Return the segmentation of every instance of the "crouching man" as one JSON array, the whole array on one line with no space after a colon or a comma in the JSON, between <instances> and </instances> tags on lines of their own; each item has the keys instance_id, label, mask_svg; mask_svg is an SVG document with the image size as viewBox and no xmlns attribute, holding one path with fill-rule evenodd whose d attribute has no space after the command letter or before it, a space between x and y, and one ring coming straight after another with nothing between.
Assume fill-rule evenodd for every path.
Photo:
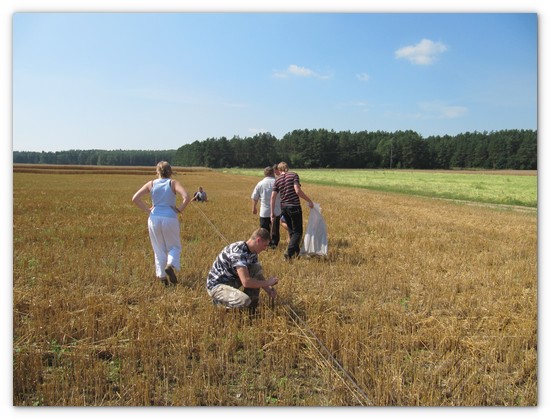
<instances>
[{"instance_id":1,"label":"crouching man","mask_svg":"<svg viewBox=\"0 0 550 419\"><path fill-rule=\"evenodd\" d=\"M272 298L276 298L276 292L273 286L278 283L277 277L264 278L263 270L258 260L258 254L265 250L270 242L270 232L263 228L259 228L252 233L248 240L235 242L226 246L219 254L215 260L209 272L206 283L207 292L212 299L214 304L220 304L229 308L239 308L248 307L251 313L255 313L259 300L260 289L262 289Z\"/></svg>"}]
</instances>

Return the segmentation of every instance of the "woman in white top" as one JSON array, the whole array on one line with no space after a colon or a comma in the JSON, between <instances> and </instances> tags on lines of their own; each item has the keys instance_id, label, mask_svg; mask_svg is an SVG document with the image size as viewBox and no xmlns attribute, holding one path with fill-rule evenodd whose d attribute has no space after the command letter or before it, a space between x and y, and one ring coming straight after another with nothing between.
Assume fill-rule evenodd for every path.
<instances>
[{"instance_id":1,"label":"woman in white top","mask_svg":"<svg viewBox=\"0 0 550 419\"><path fill-rule=\"evenodd\" d=\"M133 203L149 214L148 227L151 244L154 250L156 275L165 285L169 285L167 276L172 284L177 284L177 277L175 271L180 271L180 256L181 252L180 229L178 214L182 212L190 202L188 193L179 181L171 179L172 171L170 164L164 160L156 165L157 179L149 181L140 188L134 195L132 199ZM152 204L150 208L141 198L148 193L151 195ZM177 193L182 196L182 204L178 207L176 203Z\"/></svg>"}]
</instances>

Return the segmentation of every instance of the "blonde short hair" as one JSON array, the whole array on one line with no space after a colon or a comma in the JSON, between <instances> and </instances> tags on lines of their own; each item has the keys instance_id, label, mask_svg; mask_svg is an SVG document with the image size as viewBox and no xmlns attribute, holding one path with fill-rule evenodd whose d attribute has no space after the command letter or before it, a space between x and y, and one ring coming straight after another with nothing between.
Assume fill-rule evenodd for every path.
<instances>
[{"instance_id":1,"label":"blonde short hair","mask_svg":"<svg viewBox=\"0 0 550 419\"><path fill-rule=\"evenodd\" d=\"M263 228L260 227L253 232L250 238L253 240L260 238L265 241L270 241L270 233L267 229Z\"/></svg>"},{"instance_id":2,"label":"blonde short hair","mask_svg":"<svg viewBox=\"0 0 550 419\"><path fill-rule=\"evenodd\" d=\"M277 165L279 171L283 172L287 172L289 169L288 164L285 162L283 161L279 163L278 166Z\"/></svg>"},{"instance_id":3,"label":"blonde short hair","mask_svg":"<svg viewBox=\"0 0 550 419\"><path fill-rule=\"evenodd\" d=\"M156 168L157 174L161 176L163 178L170 178L172 175L172 170L171 166L168 162L164 161L160 161L157 165Z\"/></svg>"}]
</instances>

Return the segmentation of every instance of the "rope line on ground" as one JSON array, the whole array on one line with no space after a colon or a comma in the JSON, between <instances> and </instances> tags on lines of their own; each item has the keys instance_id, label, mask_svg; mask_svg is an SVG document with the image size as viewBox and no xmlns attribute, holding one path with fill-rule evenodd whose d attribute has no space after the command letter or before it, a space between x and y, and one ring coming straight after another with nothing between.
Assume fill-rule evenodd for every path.
<instances>
[{"instance_id":1,"label":"rope line on ground","mask_svg":"<svg viewBox=\"0 0 550 419\"><path fill-rule=\"evenodd\" d=\"M202 215L206 220L212 227L217 234L227 243L225 244L230 244L229 240L223 235L220 231L212 222L202 210L202 209L197 206L194 206Z\"/></svg>"},{"instance_id":2,"label":"rope line on ground","mask_svg":"<svg viewBox=\"0 0 550 419\"><path fill-rule=\"evenodd\" d=\"M307 324L292 307L288 301L281 300L281 305L289 317L302 333L311 343L312 339L316 344L312 345L313 347L329 367L334 371L336 375L340 377L345 386L350 390L359 403L364 406L365 405L372 406L372 403L370 399L351 375L342 365L330 351L327 347L316 335ZM350 387L349 382L353 385Z\"/></svg>"},{"instance_id":3,"label":"rope line on ground","mask_svg":"<svg viewBox=\"0 0 550 419\"><path fill-rule=\"evenodd\" d=\"M280 305L290 319L302 333L303 336L310 342L317 353L342 381L346 387L350 390L361 406L362 405L372 406L372 402L353 377L334 356L327 347L300 316L289 302L279 297ZM231 244L228 240L215 225L199 207L195 206L205 219L218 235L227 244ZM270 307L273 311L274 307Z\"/></svg>"}]
</instances>

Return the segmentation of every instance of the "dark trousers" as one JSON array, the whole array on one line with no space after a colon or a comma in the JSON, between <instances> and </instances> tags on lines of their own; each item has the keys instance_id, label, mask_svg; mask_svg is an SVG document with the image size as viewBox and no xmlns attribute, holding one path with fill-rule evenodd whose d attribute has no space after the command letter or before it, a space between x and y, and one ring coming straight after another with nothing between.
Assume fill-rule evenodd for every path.
<instances>
[{"instance_id":1,"label":"dark trousers","mask_svg":"<svg viewBox=\"0 0 550 419\"><path fill-rule=\"evenodd\" d=\"M248 305L249 312L253 314L256 313L259 303L260 288L243 288L243 292L250 298L251 302L249 306ZM260 264L253 264L248 267L250 276L254 279L261 281L265 281L265 278L263 274L263 269Z\"/></svg>"},{"instance_id":2,"label":"dark trousers","mask_svg":"<svg viewBox=\"0 0 550 419\"><path fill-rule=\"evenodd\" d=\"M272 248L276 248L280 240L280 216L275 218L273 225L271 225L271 217L260 217L260 227L267 229L271 234L271 239L269 245Z\"/></svg>"},{"instance_id":3,"label":"dark trousers","mask_svg":"<svg viewBox=\"0 0 550 419\"><path fill-rule=\"evenodd\" d=\"M290 237L288 246L286 254L291 258L299 255L300 251L300 244L303 234L303 228L302 211L301 206L293 206L291 207L286 207L282 208L282 216L284 216L286 223L288 227L288 232Z\"/></svg>"}]
</instances>

